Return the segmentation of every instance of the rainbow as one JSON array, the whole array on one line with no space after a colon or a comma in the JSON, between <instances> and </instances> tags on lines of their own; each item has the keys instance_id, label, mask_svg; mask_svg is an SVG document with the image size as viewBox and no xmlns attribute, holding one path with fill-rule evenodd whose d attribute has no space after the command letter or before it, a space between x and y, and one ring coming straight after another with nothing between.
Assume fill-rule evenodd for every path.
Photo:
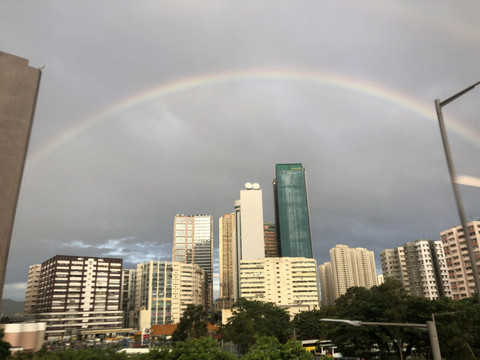
<instances>
[{"instance_id":1,"label":"rainbow","mask_svg":"<svg viewBox=\"0 0 480 360\"><path fill-rule=\"evenodd\" d=\"M290 81L312 83L329 87L338 88L368 96L409 110L419 115L424 119L430 121L436 121L436 117L433 102L424 105L416 99L380 84L350 77L310 70L303 70L288 68L270 68L266 69L253 69L219 72L196 75L174 80L145 90L130 97L124 98L108 107L99 111L84 119L62 132L38 151L28 156L27 163L27 169L37 163L73 138L86 131L101 121L154 100L194 89L204 88L236 82L275 81ZM450 121L449 127L458 134L476 145L480 144L480 136L456 121Z\"/></svg>"}]
</instances>

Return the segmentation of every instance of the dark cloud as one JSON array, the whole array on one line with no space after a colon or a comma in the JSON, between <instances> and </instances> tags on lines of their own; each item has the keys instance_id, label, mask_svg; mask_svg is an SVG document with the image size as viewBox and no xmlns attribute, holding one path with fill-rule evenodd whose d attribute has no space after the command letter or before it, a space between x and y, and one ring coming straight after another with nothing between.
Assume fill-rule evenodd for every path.
<instances>
[{"instance_id":1,"label":"dark cloud","mask_svg":"<svg viewBox=\"0 0 480 360\"><path fill-rule=\"evenodd\" d=\"M307 171L315 256L320 263L328 260L328 250L340 243L379 251L421 238L437 238L440 230L459 224L434 113L433 99L447 97L479 79L478 4L394 3L375 2L370 4L272 1L260 2L144 2L141 7L134 1L68 2L5 1L0 12L0 49L29 59L32 66L45 65L30 146L28 164L24 176L10 254L5 297L22 299L28 266L45 260L57 254L96 255L122 257L126 266L150 259L170 259L174 214L212 213L217 241L218 217L233 210L233 203L246 180L259 182L263 189L265 221L273 221L272 182L275 163L302 162ZM445 109L458 173L480 177L477 164L479 136L476 96L473 92ZM279 68L294 69L304 77L260 77L219 82L212 81L124 107L132 97L162 85L195 76L261 69L265 71ZM469 219L479 218L478 188L462 187ZM97 114L113 107L113 111L102 117ZM327 76L344 82L333 84ZM307 79L315 71L317 79Z\"/></svg>"}]
</instances>

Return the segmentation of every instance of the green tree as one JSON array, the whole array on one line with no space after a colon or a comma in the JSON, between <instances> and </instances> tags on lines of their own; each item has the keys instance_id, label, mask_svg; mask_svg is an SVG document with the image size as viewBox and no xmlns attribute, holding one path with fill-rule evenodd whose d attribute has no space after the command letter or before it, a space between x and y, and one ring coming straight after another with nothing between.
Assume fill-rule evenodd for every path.
<instances>
[{"instance_id":1,"label":"green tree","mask_svg":"<svg viewBox=\"0 0 480 360\"><path fill-rule=\"evenodd\" d=\"M307 340L316 339L320 340L325 339L325 330L326 326L324 322L321 321L322 318L326 318L331 317L335 314L335 307L327 306L322 308L319 310L303 311L296 314L292 322L294 329L294 335L295 339L300 340Z\"/></svg>"},{"instance_id":2,"label":"green tree","mask_svg":"<svg viewBox=\"0 0 480 360\"><path fill-rule=\"evenodd\" d=\"M2 329L0 329L0 360L7 359L10 355L10 350L11 346L9 342L3 341L4 335L4 330Z\"/></svg>"},{"instance_id":3,"label":"green tree","mask_svg":"<svg viewBox=\"0 0 480 360\"><path fill-rule=\"evenodd\" d=\"M176 343L167 356L167 360L175 360L179 359L184 360L235 360L236 357L220 349L217 341L211 338L200 337L196 339L191 339L184 341L180 341Z\"/></svg>"},{"instance_id":4,"label":"green tree","mask_svg":"<svg viewBox=\"0 0 480 360\"><path fill-rule=\"evenodd\" d=\"M376 322L417 323L425 323L435 308L429 300L411 297L406 292L400 282L388 278L384 284L367 289L358 287L348 289L346 293L337 300L335 314L337 318ZM428 338L426 332L406 327L374 326L367 326L355 327L344 324L329 324L330 330L327 335L337 345L340 352L346 356L355 356L370 359L379 355L383 359L389 359L394 353L396 358L403 359L410 354L413 347L420 351L428 349Z\"/></svg>"},{"instance_id":5,"label":"green tree","mask_svg":"<svg viewBox=\"0 0 480 360\"><path fill-rule=\"evenodd\" d=\"M179 341L183 341L187 339L193 339L201 337L207 335L207 323L208 315L203 309L202 305L188 305L181 318L177 328L172 335L172 339L174 342Z\"/></svg>"},{"instance_id":6,"label":"green tree","mask_svg":"<svg viewBox=\"0 0 480 360\"><path fill-rule=\"evenodd\" d=\"M241 298L237 300L234 306L233 314L226 325L221 330L221 335L224 340L247 346L254 344L256 340L255 336L273 336L277 338L280 343L284 343L292 336L292 326L288 312L272 303L267 303L259 301L251 301Z\"/></svg>"},{"instance_id":7,"label":"green tree","mask_svg":"<svg viewBox=\"0 0 480 360\"><path fill-rule=\"evenodd\" d=\"M281 344L276 337L270 336L264 336L257 338L256 342L242 358L242 360L313 360L313 355L305 351L302 347L301 343L293 340L288 340L285 344Z\"/></svg>"}]
</instances>

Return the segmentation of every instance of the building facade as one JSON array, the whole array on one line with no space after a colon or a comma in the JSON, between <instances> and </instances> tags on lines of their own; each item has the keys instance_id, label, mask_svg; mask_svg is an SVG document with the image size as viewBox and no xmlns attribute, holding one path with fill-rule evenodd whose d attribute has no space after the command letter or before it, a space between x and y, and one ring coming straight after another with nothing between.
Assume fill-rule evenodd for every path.
<instances>
[{"instance_id":1,"label":"building facade","mask_svg":"<svg viewBox=\"0 0 480 360\"><path fill-rule=\"evenodd\" d=\"M465 236L464 237L463 227L460 225L440 232L441 241L444 251L451 287L452 295L454 299L460 299L472 296L476 293L475 284L470 259L468 253ZM480 236L480 221L478 220L467 223L469 233L476 260L476 266L480 269L480 250L478 245Z\"/></svg>"},{"instance_id":2,"label":"building facade","mask_svg":"<svg viewBox=\"0 0 480 360\"><path fill-rule=\"evenodd\" d=\"M17 204L33 119L41 76L41 70L28 66L28 60L0 51L0 167L1 171L0 182L0 313L6 271L11 238Z\"/></svg>"},{"instance_id":3,"label":"building facade","mask_svg":"<svg viewBox=\"0 0 480 360\"><path fill-rule=\"evenodd\" d=\"M402 282L408 293L414 296L424 297L430 299L436 299L443 297L452 298L452 293L448 273L446 260L441 241L421 239L416 241L405 243L402 248L392 249L386 249L381 252L382 271L385 278L394 278Z\"/></svg>"},{"instance_id":4,"label":"building facade","mask_svg":"<svg viewBox=\"0 0 480 360\"><path fill-rule=\"evenodd\" d=\"M364 287L368 289L377 284L377 278L374 253L364 248L350 248L345 245L338 245L330 250L330 262L323 265L319 268L322 293L322 304L327 305L334 305L334 301L342 295L346 293L347 289L355 286Z\"/></svg>"},{"instance_id":5,"label":"building facade","mask_svg":"<svg viewBox=\"0 0 480 360\"><path fill-rule=\"evenodd\" d=\"M234 285L234 299L238 299L240 292L240 262L243 260L253 260L265 258L264 249L263 220L263 208L262 191L257 183L254 184L247 182L244 189L240 191L240 199L235 201L234 205L235 223L235 245L233 249Z\"/></svg>"},{"instance_id":6,"label":"building facade","mask_svg":"<svg viewBox=\"0 0 480 360\"><path fill-rule=\"evenodd\" d=\"M299 163L293 164L276 164L276 177L273 182L275 207L275 226L276 226L279 255L283 257L300 257L313 258L313 250L312 245L307 190L306 175L304 167Z\"/></svg>"},{"instance_id":7,"label":"building facade","mask_svg":"<svg viewBox=\"0 0 480 360\"><path fill-rule=\"evenodd\" d=\"M205 271L197 264L189 264L177 262L159 261L149 261L137 265L136 276L135 304L136 322L134 327L139 328L149 328L153 325L161 324L178 323L184 311L189 304L200 305L204 305L204 301Z\"/></svg>"},{"instance_id":8,"label":"building facade","mask_svg":"<svg viewBox=\"0 0 480 360\"><path fill-rule=\"evenodd\" d=\"M219 265L220 269L219 278L219 297L217 300L218 308L222 309L225 308L232 308L234 297L234 259L235 233L235 214L231 213L219 218Z\"/></svg>"},{"instance_id":9,"label":"building facade","mask_svg":"<svg viewBox=\"0 0 480 360\"><path fill-rule=\"evenodd\" d=\"M130 328L134 327L135 321L135 307L136 273L136 269L122 269L122 284L120 301L123 314L123 328Z\"/></svg>"},{"instance_id":10,"label":"building facade","mask_svg":"<svg viewBox=\"0 0 480 360\"><path fill-rule=\"evenodd\" d=\"M25 298L24 309L24 313L29 314L35 312L36 300L38 296L38 291L39 283L41 268L41 264L30 265L29 270Z\"/></svg>"},{"instance_id":11,"label":"building facade","mask_svg":"<svg viewBox=\"0 0 480 360\"><path fill-rule=\"evenodd\" d=\"M265 223L264 226L264 241L265 257L279 257L277 246L276 233L275 225L272 223Z\"/></svg>"},{"instance_id":12,"label":"building facade","mask_svg":"<svg viewBox=\"0 0 480 360\"><path fill-rule=\"evenodd\" d=\"M196 215L180 215L176 214L174 221L173 238L172 261L199 265L205 272L205 294L204 298L205 302L205 309L212 312L213 306L213 219L211 215L206 215L202 214Z\"/></svg>"},{"instance_id":13,"label":"building facade","mask_svg":"<svg viewBox=\"0 0 480 360\"><path fill-rule=\"evenodd\" d=\"M267 258L255 260L242 260L240 266L240 296L248 300L257 300L265 302L271 302L281 307L287 308L292 315L300 311L311 310L319 307L319 295L318 288L317 267L315 259L298 257L290 258L282 257L280 258Z\"/></svg>"},{"instance_id":14,"label":"building facade","mask_svg":"<svg viewBox=\"0 0 480 360\"><path fill-rule=\"evenodd\" d=\"M410 286L407 267L406 268L405 252L403 247L398 247L394 249L388 249L382 250L380 254L382 270L382 273L385 279L388 278L393 278L402 283L405 290L410 294Z\"/></svg>"},{"instance_id":15,"label":"building facade","mask_svg":"<svg viewBox=\"0 0 480 360\"><path fill-rule=\"evenodd\" d=\"M122 327L122 312L120 306L120 302L122 267L122 259L58 255L42 263L39 280L38 295L35 304L35 318L39 321L47 323L46 334L47 339L69 338L77 334L81 331L93 329L117 329Z\"/></svg>"}]
</instances>

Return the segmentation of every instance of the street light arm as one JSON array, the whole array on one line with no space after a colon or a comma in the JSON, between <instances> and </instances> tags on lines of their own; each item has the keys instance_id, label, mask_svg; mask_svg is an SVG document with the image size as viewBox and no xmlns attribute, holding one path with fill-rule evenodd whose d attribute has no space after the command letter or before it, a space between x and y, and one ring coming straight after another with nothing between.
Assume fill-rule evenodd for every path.
<instances>
[{"instance_id":1,"label":"street light arm","mask_svg":"<svg viewBox=\"0 0 480 360\"><path fill-rule=\"evenodd\" d=\"M439 105L442 107L448 104L456 99L461 96L475 88L476 86L480 84L480 81L479 81L467 88L454 95L443 101L439 101Z\"/></svg>"}]
</instances>

